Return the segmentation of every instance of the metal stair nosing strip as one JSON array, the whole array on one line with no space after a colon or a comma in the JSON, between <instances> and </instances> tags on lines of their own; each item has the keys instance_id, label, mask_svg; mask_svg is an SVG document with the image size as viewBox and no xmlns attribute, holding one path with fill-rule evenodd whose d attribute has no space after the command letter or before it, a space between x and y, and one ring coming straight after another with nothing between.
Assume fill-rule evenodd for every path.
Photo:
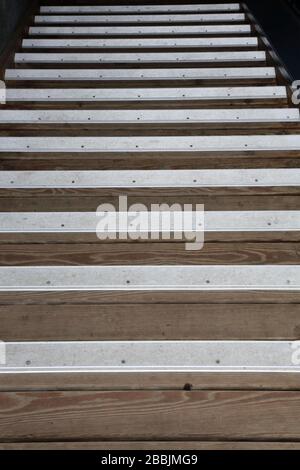
<instances>
[{"instance_id":1,"label":"metal stair nosing strip","mask_svg":"<svg viewBox=\"0 0 300 470\"><path fill-rule=\"evenodd\" d=\"M160 38L158 39L140 38L138 43L136 39L47 39L24 39L21 46L25 49L74 49L107 48L156 48L213 48L241 48L258 47L258 37L246 37L238 38L234 37L224 38L186 38L166 39Z\"/></svg>"},{"instance_id":2,"label":"metal stair nosing strip","mask_svg":"<svg viewBox=\"0 0 300 470\"><path fill-rule=\"evenodd\" d=\"M190 153L197 152L234 152L263 151L267 152L278 151L300 151L300 135L294 135L280 135L210 136L174 136L162 137L158 136L146 137L137 136L125 137L13 137L0 137L0 152L49 153L54 152L77 152L85 153L92 152L123 153L132 152L136 153L147 152L171 152L175 153L182 152Z\"/></svg>"},{"instance_id":3,"label":"metal stair nosing strip","mask_svg":"<svg viewBox=\"0 0 300 470\"><path fill-rule=\"evenodd\" d=\"M226 372L237 373L264 373L268 372L283 373L300 373L300 365L293 365L292 358L298 343L290 341L129 341L84 342L9 342L5 344L6 364L0 365L0 374L37 374L61 372L62 373L88 373L92 372L103 373L117 372L121 373L132 372L136 373L159 372L193 372L204 373L209 372L222 373Z\"/></svg>"},{"instance_id":4,"label":"metal stair nosing strip","mask_svg":"<svg viewBox=\"0 0 300 470\"><path fill-rule=\"evenodd\" d=\"M246 17L244 13L192 13L188 14L161 14L141 15L135 14L113 15L36 15L34 20L35 24L66 24L70 23L75 24L91 24L98 23L102 24L117 23L179 23L193 23L197 22L201 23L218 22L234 22L245 21Z\"/></svg>"},{"instance_id":5,"label":"metal stair nosing strip","mask_svg":"<svg viewBox=\"0 0 300 470\"><path fill-rule=\"evenodd\" d=\"M244 87L195 87L189 88L185 87L169 88L138 88L116 89L112 88L108 89L87 88L81 89L49 88L45 89L41 88L6 88L6 102L16 101L23 102L70 102L86 101L90 102L105 101L170 101L168 100L176 101L195 100L199 101L222 100L228 101L235 100L262 99L287 99L287 88L283 86L271 86L257 87L246 86Z\"/></svg>"},{"instance_id":6,"label":"metal stair nosing strip","mask_svg":"<svg viewBox=\"0 0 300 470\"><path fill-rule=\"evenodd\" d=\"M300 211L287 210L283 211L270 210L262 211L206 211L200 224L195 212L185 212L186 216L190 216L191 221L189 227L195 232L201 230L207 232L294 232L300 232ZM98 232L107 233L107 228L99 228L100 216L102 212L0 212L0 234L7 233L94 233ZM141 221L138 233L149 233L149 223L151 216L159 221L163 211L145 212L141 211L140 215ZM115 228L120 233L128 231L128 221L131 217L135 218L135 212L116 212L112 214L115 220L119 220L119 225ZM178 231L173 218L182 216L183 212L173 211L170 223L170 229L171 233ZM160 223L154 231L160 233L166 230Z\"/></svg>"},{"instance_id":7,"label":"metal stair nosing strip","mask_svg":"<svg viewBox=\"0 0 300 470\"><path fill-rule=\"evenodd\" d=\"M142 81L149 80L178 80L182 81L191 80L220 80L224 81L235 80L254 80L254 79L267 80L276 79L275 67L238 67L234 68L230 67L228 68L189 68L143 69L103 69L99 70L95 69L7 69L5 75L5 80L42 80L59 81L68 80L74 81L78 80L82 81L86 80L99 81L114 80L118 81L127 80L125 81L134 80Z\"/></svg>"},{"instance_id":8,"label":"metal stair nosing strip","mask_svg":"<svg viewBox=\"0 0 300 470\"><path fill-rule=\"evenodd\" d=\"M300 187L300 168L295 168L265 169L185 170L108 170L74 171L70 170L62 171L0 171L0 189L33 189L56 188L60 189L67 188L171 188L195 188L244 187Z\"/></svg>"},{"instance_id":9,"label":"metal stair nosing strip","mask_svg":"<svg viewBox=\"0 0 300 470\"><path fill-rule=\"evenodd\" d=\"M195 63L199 64L204 63L221 63L266 62L266 53L263 51L246 51L236 52L168 52L124 53L117 52L113 53L45 53L15 53L15 64L27 63L38 64L60 64L64 63L71 64L79 64L83 63L87 64L122 63L131 63L135 64L146 63Z\"/></svg>"},{"instance_id":10,"label":"metal stair nosing strip","mask_svg":"<svg viewBox=\"0 0 300 470\"><path fill-rule=\"evenodd\" d=\"M240 11L240 3L222 3L220 4L184 4L138 5L94 5L90 6L82 5L74 6L70 5L56 6L40 6L40 13L120 13L149 13L162 12L169 13L173 11L191 12L228 11Z\"/></svg>"},{"instance_id":11,"label":"metal stair nosing strip","mask_svg":"<svg viewBox=\"0 0 300 470\"><path fill-rule=\"evenodd\" d=\"M300 265L241 265L227 266L217 265L185 266L127 266L121 265L119 266L82 266L78 267L68 266L0 267L0 292L55 292L76 291L115 292L119 291L134 292L210 292L214 291L237 292L263 291L278 292L300 292Z\"/></svg>"},{"instance_id":12,"label":"metal stair nosing strip","mask_svg":"<svg viewBox=\"0 0 300 470\"><path fill-rule=\"evenodd\" d=\"M204 25L193 25L183 26L174 24L167 26L158 26L154 25L148 26L81 26L34 26L30 27L28 32L30 36L39 35L50 35L61 36L59 35L84 36L104 35L113 36L128 35L139 36L148 35L152 36L171 35L185 35L189 34L206 35L222 34L220 35L233 34L247 34L251 33L251 26L247 24Z\"/></svg>"},{"instance_id":13,"label":"metal stair nosing strip","mask_svg":"<svg viewBox=\"0 0 300 470\"><path fill-rule=\"evenodd\" d=\"M198 110L192 109L178 110L173 115L168 109L148 110L68 110L0 110L0 124L49 124L54 123L65 124L117 124L121 123L142 124L156 124L189 123L255 123L300 122L300 117L299 110L296 108L249 109L245 108L243 109L236 109Z\"/></svg>"}]
</instances>

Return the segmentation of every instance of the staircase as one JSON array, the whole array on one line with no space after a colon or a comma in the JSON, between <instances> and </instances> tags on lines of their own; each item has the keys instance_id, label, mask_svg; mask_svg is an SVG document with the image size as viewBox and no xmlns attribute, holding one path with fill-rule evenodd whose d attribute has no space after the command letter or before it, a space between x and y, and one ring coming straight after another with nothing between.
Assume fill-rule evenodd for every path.
<instances>
[{"instance_id":1,"label":"staircase","mask_svg":"<svg viewBox=\"0 0 300 470\"><path fill-rule=\"evenodd\" d=\"M0 108L0 339L7 344L0 345L0 388L0 449L272 449L300 448L300 273L300 109L293 104L290 79L246 5L237 3L190 3L86 2L38 2L5 65L6 101ZM151 239L126 238L121 228L116 239L97 237L97 208L104 203L118 208L119 196L127 196L128 205L143 204L145 213L154 204L204 205L205 242L202 249L186 250L187 239L165 238L162 226Z\"/></svg>"}]
</instances>

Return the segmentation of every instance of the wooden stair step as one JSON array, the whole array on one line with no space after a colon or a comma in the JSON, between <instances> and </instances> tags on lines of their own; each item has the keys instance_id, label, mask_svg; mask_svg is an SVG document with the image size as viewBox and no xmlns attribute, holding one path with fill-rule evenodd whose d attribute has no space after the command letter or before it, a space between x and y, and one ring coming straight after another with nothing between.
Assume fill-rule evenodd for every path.
<instances>
[{"instance_id":1,"label":"wooden stair step","mask_svg":"<svg viewBox=\"0 0 300 470\"><path fill-rule=\"evenodd\" d=\"M276 79L275 67L228 67L226 68L188 68L140 69L100 69L102 70L93 69L7 69L5 75L5 81L21 81L25 80L40 81L56 81L60 82L65 81L95 81L99 82L114 81L145 81L150 80L163 81L186 81L190 80L207 81L222 81L225 83L232 80L261 80L268 81Z\"/></svg>"},{"instance_id":2,"label":"wooden stair step","mask_svg":"<svg viewBox=\"0 0 300 470\"><path fill-rule=\"evenodd\" d=\"M225 36L225 35L238 34L247 34L251 33L251 25L245 24L204 25L192 25L184 26L175 24L171 26L158 26L156 25L146 26L86 26L82 27L78 26L31 26L29 29L29 35L46 36L76 35L81 36L99 36L104 35L113 36L141 36L145 35L149 36L172 35L212 35L217 34Z\"/></svg>"},{"instance_id":3,"label":"wooden stair step","mask_svg":"<svg viewBox=\"0 0 300 470\"><path fill-rule=\"evenodd\" d=\"M245 21L246 17L244 13L207 13L202 14L198 13L191 14L185 13L187 14L162 14L140 15L136 14L110 15L36 15L34 20L36 24L61 24L77 23L85 24L110 23L114 24L123 23L166 23L170 22L175 23L190 23L198 22L211 23L228 22L234 22Z\"/></svg>"},{"instance_id":4,"label":"wooden stair step","mask_svg":"<svg viewBox=\"0 0 300 470\"><path fill-rule=\"evenodd\" d=\"M122 53L92 53L88 52L84 53L19 53L15 53L15 64L88 64L131 63L135 64L146 63L161 63L165 64L170 63L195 63L198 65L210 63L220 63L222 64L229 63L233 64L238 63L245 63L249 62L253 63L266 62L266 52L262 51L246 51L234 52L166 52Z\"/></svg>"},{"instance_id":5,"label":"wooden stair step","mask_svg":"<svg viewBox=\"0 0 300 470\"><path fill-rule=\"evenodd\" d=\"M258 37L245 37L237 38L233 37L225 38L217 38L212 37L208 38L188 38L164 39L162 38L158 39L140 38L138 43L136 39L47 39L24 39L21 46L25 49L66 49L115 48L121 49L126 48L183 48L234 48L243 48L258 47Z\"/></svg>"},{"instance_id":6,"label":"wooden stair step","mask_svg":"<svg viewBox=\"0 0 300 470\"><path fill-rule=\"evenodd\" d=\"M181 11L185 13L188 12L228 11L240 11L240 3L225 3L215 4L182 4L142 5L94 5L90 6L82 5L74 6L70 5L56 6L40 6L40 13L117 13L127 13L131 12L138 13L173 12L177 12Z\"/></svg>"},{"instance_id":7,"label":"wooden stair step","mask_svg":"<svg viewBox=\"0 0 300 470\"><path fill-rule=\"evenodd\" d=\"M40 88L6 88L6 101L11 102L32 103L43 102L47 103L58 102L71 103L75 106L77 102L92 102L115 101L119 103L123 101L133 102L142 101L158 101L162 103L165 101L206 101L221 100L230 102L236 100L283 100L287 99L287 94L286 87L282 86L261 86L252 87L247 86L243 87L191 87L169 88L130 88L122 89L108 88L102 89L94 88L90 89L82 88L73 89L55 88L48 89Z\"/></svg>"}]
</instances>

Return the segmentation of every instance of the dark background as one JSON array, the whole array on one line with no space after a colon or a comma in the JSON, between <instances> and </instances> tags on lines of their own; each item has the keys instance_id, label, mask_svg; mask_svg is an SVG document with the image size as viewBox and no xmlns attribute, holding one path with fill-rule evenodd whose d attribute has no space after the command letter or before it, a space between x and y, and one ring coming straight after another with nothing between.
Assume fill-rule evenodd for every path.
<instances>
[{"instance_id":1,"label":"dark background","mask_svg":"<svg viewBox=\"0 0 300 470\"><path fill-rule=\"evenodd\" d=\"M6 44L9 40L15 29L24 12L28 6L31 0L0 0L0 52L2 51Z\"/></svg>"},{"instance_id":2,"label":"dark background","mask_svg":"<svg viewBox=\"0 0 300 470\"><path fill-rule=\"evenodd\" d=\"M300 79L300 0L246 0L245 2L262 27L269 38L275 50L288 70L294 80Z\"/></svg>"},{"instance_id":3,"label":"dark background","mask_svg":"<svg viewBox=\"0 0 300 470\"><path fill-rule=\"evenodd\" d=\"M273 46L294 80L300 79L300 0L247 0L245 1L268 36ZM30 3L30 0L0 0L0 53L8 42L24 12ZM192 3L197 1L186 0L187 2ZM111 0L107 0L108 5ZM215 1L211 0L211 4ZM232 0L225 0L229 2Z\"/></svg>"}]
</instances>

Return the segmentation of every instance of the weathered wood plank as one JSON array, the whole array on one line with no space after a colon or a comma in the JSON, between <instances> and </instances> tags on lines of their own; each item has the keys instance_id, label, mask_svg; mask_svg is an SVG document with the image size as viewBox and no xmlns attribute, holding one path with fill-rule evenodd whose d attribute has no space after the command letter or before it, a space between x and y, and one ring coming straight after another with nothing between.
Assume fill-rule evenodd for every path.
<instances>
[{"instance_id":1,"label":"weathered wood plank","mask_svg":"<svg viewBox=\"0 0 300 470\"><path fill-rule=\"evenodd\" d=\"M0 443L0 450L103 450L107 451L112 450L269 450L300 450L300 444L296 442L216 442L183 441L175 442L166 441L164 442L138 441L120 442L100 441L98 442L55 442L23 443Z\"/></svg>"},{"instance_id":2,"label":"weathered wood plank","mask_svg":"<svg viewBox=\"0 0 300 470\"><path fill-rule=\"evenodd\" d=\"M168 170L185 169L189 170L196 169L248 169L273 168L299 168L299 157L296 152L250 152L243 153L243 155L232 153L227 156L220 154L212 154L203 156L195 155L194 156L181 153L175 156L161 155L138 155L117 155L89 154L83 158L81 154L50 154L2 153L0 156L0 169L9 171L62 170L115 170L116 168L122 170L129 170L133 168L137 170L152 170L161 169Z\"/></svg>"},{"instance_id":3,"label":"weathered wood plank","mask_svg":"<svg viewBox=\"0 0 300 470\"><path fill-rule=\"evenodd\" d=\"M300 243L273 243L269 242L259 243L239 242L233 243L205 243L202 249L196 253L190 251L186 251L184 243L162 243L158 242L146 243L120 243L104 244L99 241L91 244L56 244L55 248L52 244L17 244L1 245L0 260L0 266L11 266L15 265L22 266L64 265L69 266L92 265L148 265L177 265L195 265L208 264L215 265L219 264L223 265L242 264L250 265L263 264L300 264Z\"/></svg>"},{"instance_id":4,"label":"weathered wood plank","mask_svg":"<svg viewBox=\"0 0 300 470\"><path fill-rule=\"evenodd\" d=\"M171 391L78 392L2 392L0 396L0 440L7 442L20 441L79 440L83 441L108 440L201 440L283 440L287 441L300 440L300 424L299 420L300 398L299 392L275 391L208 391L187 392Z\"/></svg>"},{"instance_id":5,"label":"weathered wood plank","mask_svg":"<svg viewBox=\"0 0 300 470\"><path fill-rule=\"evenodd\" d=\"M247 373L169 373L129 373L125 374L115 373L90 373L84 374L71 373L67 374L56 373L48 374L32 373L2 374L0 384L0 391L12 392L21 391L27 391L31 392L38 391L89 391L152 390L180 390L254 390L300 390L300 375L296 373Z\"/></svg>"},{"instance_id":6,"label":"weathered wood plank","mask_svg":"<svg viewBox=\"0 0 300 470\"><path fill-rule=\"evenodd\" d=\"M236 291L224 292L168 292L164 291L160 292L113 292L109 291L101 292L88 291L82 292L32 292L0 292L0 305L43 305L72 304L77 303L83 305L123 304L127 303L138 304L172 304L177 303L181 305L188 303L235 304L255 304L260 303L289 304L300 303L300 296L299 292L293 291L289 292L277 291L272 292L264 290L252 292L240 292Z\"/></svg>"},{"instance_id":7,"label":"weathered wood plank","mask_svg":"<svg viewBox=\"0 0 300 470\"><path fill-rule=\"evenodd\" d=\"M263 197L259 195L248 196L247 194L244 195L217 196L209 195L175 196L140 196L128 196L128 207L135 203L143 204L150 209L152 204L194 204L204 204L205 211L218 211L221 209L224 211L249 211L288 210L299 211L300 207L300 197L292 195L266 195ZM0 212L7 212L95 212L100 204L111 204L118 209L119 205L119 198L116 196L89 196L81 197L77 195L73 196L59 197L60 196L30 197L25 198L19 197L7 197L8 193L5 197L0 197Z\"/></svg>"},{"instance_id":8,"label":"weathered wood plank","mask_svg":"<svg viewBox=\"0 0 300 470\"><path fill-rule=\"evenodd\" d=\"M75 304L71 305L28 305L0 306L0 335L3 341L100 341L111 340L115 341L138 340L298 340L300 335L300 304L287 305L267 304L240 305L236 304L219 305L203 304L176 304L162 305L158 304L140 305L131 304L117 305L92 305L88 307Z\"/></svg>"}]
</instances>

